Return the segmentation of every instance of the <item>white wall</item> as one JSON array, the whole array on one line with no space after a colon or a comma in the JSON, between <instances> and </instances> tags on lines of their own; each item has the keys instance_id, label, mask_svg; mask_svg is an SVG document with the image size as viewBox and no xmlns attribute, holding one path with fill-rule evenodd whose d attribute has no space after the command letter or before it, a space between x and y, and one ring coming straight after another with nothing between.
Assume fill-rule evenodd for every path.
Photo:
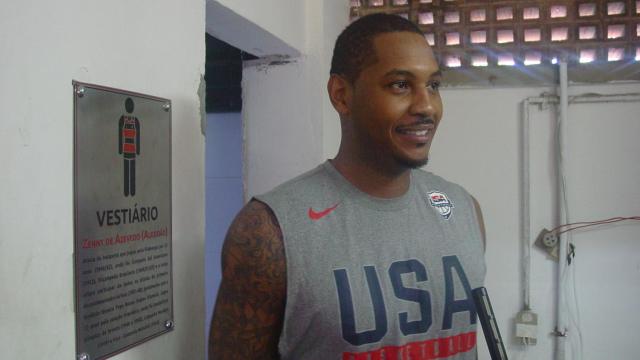
<instances>
[{"instance_id":1,"label":"white wall","mask_svg":"<svg viewBox=\"0 0 640 360\"><path fill-rule=\"evenodd\" d=\"M317 107L312 98L308 96L310 86L306 59L298 59L289 64L277 66L257 66L245 68L243 72L243 118L245 129L245 159L247 199L254 195L267 191L283 181L313 167L320 162L321 142L321 121L310 112Z\"/></svg>"},{"instance_id":2,"label":"white wall","mask_svg":"<svg viewBox=\"0 0 640 360\"><path fill-rule=\"evenodd\" d=\"M310 1L307 11L310 21L307 32L311 35L307 45L308 52L314 55L313 60L317 61L311 65L314 70L314 76L312 80L314 102L321 102L321 107L314 112L322 119L322 160L332 158L337 154L339 146L339 137L334 135L340 133L340 120L328 97L326 86L328 81L334 45L338 36L349 23L349 2L335 0L320 2ZM315 16L319 13L325 14L321 17Z\"/></svg>"},{"instance_id":3,"label":"white wall","mask_svg":"<svg viewBox=\"0 0 640 360\"><path fill-rule=\"evenodd\" d=\"M640 167L638 163L640 127L640 103L619 104L584 104L571 107L567 143L567 174L570 221L578 221L609 218L615 216L640 215ZM584 359L601 359L606 358L629 359L638 357L634 349L638 339L634 330L640 321L640 314L637 310L640 293L640 241L640 222L603 227L587 232L576 232L572 240L577 245L576 276L578 300L580 304L582 332L584 339ZM626 87L626 91L640 92L640 85ZM582 87L579 92L601 91L593 87ZM625 90L622 86L605 90L619 93Z\"/></svg>"},{"instance_id":4,"label":"white wall","mask_svg":"<svg viewBox=\"0 0 640 360\"><path fill-rule=\"evenodd\" d=\"M324 1L306 0L304 12L299 15L305 19L305 37L304 55L287 64L281 65L257 64L246 66L243 72L243 119L245 126L245 157L247 198L269 190L280 183L314 167L325 159L325 138L323 134L328 124L338 124L338 119L329 102L326 92L330 58L335 38L348 22L348 1ZM288 32L300 31L295 23L291 23Z\"/></svg>"},{"instance_id":5,"label":"white wall","mask_svg":"<svg viewBox=\"0 0 640 360\"><path fill-rule=\"evenodd\" d=\"M4 112L0 125L0 150L2 154L0 180L0 295L2 301L0 308L0 357L4 359L73 359L75 354L73 291L73 112L72 79L161 96L172 100L173 186L173 259L175 330L119 355L114 359L199 359L204 350L203 286L204 206L204 141L200 128L198 87L204 67L204 4L198 1L170 0L113 1L103 2L72 0L49 2L26 0L1 2L0 7L0 105Z\"/></svg>"},{"instance_id":6,"label":"white wall","mask_svg":"<svg viewBox=\"0 0 640 360\"><path fill-rule=\"evenodd\" d=\"M483 209L487 229L488 243L486 257L488 265L487 285L503 336L508 343L511 357L518 355L524 348L515 344L513 318L521 308L522 295L519 230L519 111L521 99L555 89L539 88L511 88L507 89L447 89L442 92L445 112L433 146L428 169L464 186L477 197ZM636 139L640 131L637 115L640 110L640 103L626 104L570 105L566 147L566 171L571 221L581 221L640 214L640 190L637 186L640 176L637 160L640 144ZM640 284L640 263L637 258L640 248L637 238L640 229L637 223L602 228L595 231L576 233L573 239L577 247L576 268L576 282L584 343L583 359L630 359L636 357L633 337L635 325L640 319L640 314L636 310L640 289L632 284ZM543 227L552 228L556 212L553 208L555 201L553 139L553 109L541 111L531 108L531 119L531 235L533 240ZM536 249L532 249L532 307L539 315L538 345L530 348L528 359L552 359L554 348L553 337L549 335L555 327L556 264ZM590 92L612 93L639 92L640 85L570 86L571 95ZM481 343L481 359L489 359L485 345ZM575 328L570 330L571 339L577 339Z\"/></svg>"}]
</instances>

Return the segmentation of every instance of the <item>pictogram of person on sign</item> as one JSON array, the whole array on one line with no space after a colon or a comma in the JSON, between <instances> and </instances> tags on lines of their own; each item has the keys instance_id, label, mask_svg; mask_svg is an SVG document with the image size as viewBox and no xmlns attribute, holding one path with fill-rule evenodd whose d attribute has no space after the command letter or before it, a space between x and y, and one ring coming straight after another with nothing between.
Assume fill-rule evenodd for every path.
<instances>
[{"instance_id":1,"label":"pictogram of person on sign","mask_svg":"<svg viewBox=\"0 0 640 360\"><path fill-rule=\"evenodd\" d=\"M124 163L124 196L135 196L135 162L136 156L140 154L140 124L138 118L132 115L134 108L134 101L130 98L125 99L125 109L127 114L121 116L119 120L118 134L119 142L118 152L123 155Z\"/></svg>"}]
</instances>

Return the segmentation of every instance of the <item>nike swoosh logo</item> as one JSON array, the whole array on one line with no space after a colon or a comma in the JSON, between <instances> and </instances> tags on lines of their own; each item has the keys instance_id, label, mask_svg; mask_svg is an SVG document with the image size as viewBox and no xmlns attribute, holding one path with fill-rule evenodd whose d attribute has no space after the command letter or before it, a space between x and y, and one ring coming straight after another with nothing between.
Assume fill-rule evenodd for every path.
<instances>
[{"instance_id":1,"label":"nike swoosh logo","mask_svg":"<svg viewBox=\"0 0 640 360\"><path fill-rule=\"evenodd\" d=\"M324 210L317 212L315 211L310 207L308 211L308 215L310 219L316 221L324 217L330 213L338 207L339 203L335 205Z\"/></svg>"}]
</instances>

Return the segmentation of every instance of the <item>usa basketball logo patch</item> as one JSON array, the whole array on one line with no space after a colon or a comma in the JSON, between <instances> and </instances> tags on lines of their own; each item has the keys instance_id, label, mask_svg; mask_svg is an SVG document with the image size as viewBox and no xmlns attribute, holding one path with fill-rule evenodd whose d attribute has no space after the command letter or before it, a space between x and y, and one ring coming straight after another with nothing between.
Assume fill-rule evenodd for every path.
<instances>
[{"instance_id":1,"label":"usa basketball logo patch","mask_svg":"<svg viewBox=\"0 0 640 360\"><path fill-rule=\"evenodd\" d=\"M452 210L454 206L445 193L437 191L432 191L427 194L430 203L433 208L437 210L440 215L446 220L448 220L452 214Z\"/></svg>"}]
</instances>

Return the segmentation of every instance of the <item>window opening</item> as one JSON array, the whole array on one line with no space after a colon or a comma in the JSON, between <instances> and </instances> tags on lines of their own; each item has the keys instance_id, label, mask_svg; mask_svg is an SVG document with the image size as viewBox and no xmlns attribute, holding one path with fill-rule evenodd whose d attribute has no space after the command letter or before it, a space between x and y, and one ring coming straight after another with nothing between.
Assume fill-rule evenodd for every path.
<instances>
[{"instance_id":1,"label":"window opening","mask_svg":"<svg viewBox=\"0 0 640 360\"><path fill-rule=\"evenodd\" d=\"M596 58L596 50L594 49L581 49L580 52L579 62L582 63L588 63L593 62Z\"/></svg>"},{"instance_id":2,"label":"window opening","mask_svg":"<svg viewBox=\"0 0 640 360\"><path fill-rule=\"evenodd\" d=\"M624 59L624 48L609 48L608 51L607 60L610 61L619 61Z\"/></svg>"},{"instance_id":3,"label":"window opening","mask_svg":"<svg viewBox=\"0 0 640 360\"><path fill-rule=\"evenodd\" d=\"M620 1L616 1L618 2L609 2L607 5L607 14L610 15L620 15L624 14L625 10L625 3Z\"/></svg>"},{"instance_id":4,"label":"window opening","mask_svg":"<svg viewBox=\"0 0 640 360\"><path fill-rule=\"evenodd\" d=\"M539 51L527 51L525 54L524 65L537 65L542 63L542 53Z\"/></svg>"},{"instance_id":5,"label":"window opening","mask_svg":"<svg viewBox=\"0 0 640 360\"><path fill-rule=\"evenodd\" d=\"M615 24L617 25L609 25L607 29L607 38L610 39L619 39L623 37L624 37L625 29L625 25Z\"/></svg>"},{"instance_id":6,"label":"window opening","mask_svg":"<svg viewBox=\"0 0 640 360\"><path fill-rule=\"evenodd\" d=\"M503 29L497 31L497 43L500 44L509 43L513 43L514 41L514 34L513 30L509 29Z\"/></svg>"},{"instance_id":7,"label":"window opening","mask_svg":"<svg viewBox=\"0 0 640 360\"><path fill-rule=\"evenodd\" d=\"M551 33L551 41L555 42L556 41L564 41L568 40L568 28L566 27L555 27L557 28L552 28Z\"/></svg>"},{"instance_id":8,"label":"window opening","mask_svg":"<svg viewBox=\"0 0 640 360\"><path fill-rule=\"evenodd\" d=\"M471 33L470 40L471 38L471 43L477 44L486 43L487 39L487 32L484 30L478 30L476 31L472 31Z\"/></svg>"},{"instance_id":9,"label":"window opening","mask_svg":"<svg viewBox=\"0 0 640 360\"><path fill-rule=\"evenodd\" d=\"M454 67L459 67L463 64L461 64L461 59L459 56L453 55L449 55L444 59L446 59L445 63L447 67L453 68Z\"/></svg>"},{"instance_id":10,"label":"window opening","mask_svg":"<svg viewBox=\"0 0 640 360\"><path fill-rule=\"evenodd\" d=\"M474 9L470 11L470 21L473 22L482 22L486 21L487 18L485 9Z\"/></svg>"},{"instance_id":11,"label":"window opening","mask_svg":"<svg viewBox=\"0 0 640 360\"><path fill-rule=\"evenodd\" d=\"M488 60L487 55L481 53L477 53L472 55L472 63L471 61L472 66L479 67L484 67L488 66Z\"/></svg>"},{"instance_id":12,"label":"window opening","mask_svg":"<svg viewBox=\"0 0 640 360\"><path fill-rule=\"evenodd\" d=\"M596 12L596 4L594 3L584 3L579 5L579 16L582 17L588 17L595 16Z\"/></svg>"},{"instance_id":13,"label":"window opening","mask_svg":"<svg viewBox=\"0 0 640 360\"><path fill-rule=\"evenodd\" d=\"M498 55L498 65L503 66L511 66L515 65L515 61L513 55L509 53L503 53Z\"/></svg>"},{"instance_id":14,"label":"window opening","mask_svg":"<svg viewBox=\"0 0 640 360\"><path fill-rule=\"evenodd\" d=\"M540 17L540 9L537 7L527 7L523 9L523 19L526 20L532 20L539 19Z\"/></svg>"},{"instance_id":15,"label":"window opening","mask_svg":"<svg viewBox=\"0 0 640 360\"><path fill-rule=\"evenodd\" d=\"M579 39L582 40L591 40L596 39L596 31L597 31L595 26L581 26L579 29Z\"/></svg>"},{"instance_id":16,"label":"window opening","mask_svg":"<svg viewBox=\"0 0 640 360\"><path fill-rule=\"evenodd\" d=\"M550 18L562 18L567 17L567 6L565 5L554 5L550 7Z\"/></svg>"},{"instance_id":17,"label":"window opening","mask_svg":"<svg viewBox=\"0 0 640 360\"><path fill-rule=\"evenodd\" d=\"M498 21L511 20L513 19L513 8L511 7L501 7L496 10L496 18Z\"/></svg>"},{"instance_id":18,"label":"window opening","mask_svg":"<svg viewBox=\"0 0 640 360\"><path fill-rule=\"evenodd\" d=\"M445 41L447 46L460 45L460 34L457 32L448 32L450 33L446 33L446 36Z\"/></svg>"},{"instance_id":19,"label":"window opening","mask_svg":"<svg viewBox=\"0 0 640 360\"><path fill-rule=\"evenodd\" d=\"M426 33L428 34L424 34L425 38L430 46L434 46L435 44L435 34L433 33Z\"/></svg>"},{"instance_id":20,"label":"window opening","mask_svg":"<svg viewBox=\"0 0 640 360\"><path fill-rule=\"evenodd\" d=\"M444 20L445 24L455 23L459 23L460 21L460 13L457 11L448 11L446 12L445 13Z\"/></svg>"},{"instance_id":21,"label":"window opening","mask_svg":"<svg viewBox=\"0 0 640 360\"><path fill-rule=\"evenodd\" d=\"M425 24L429 25L430 24L434 24L434 16L433 12L425 12L423 13L419 13L419 24Z\"/></svg>"},{"instance_id":22,"label":"window opening","mask_svg":"<svg viewBox=\"0 0 640 360\"><path fill-rule=\"evenodd\" d=\"M531 28L529 29L525 29L524 32L524 41L527 42L537 42L541 41L542 38L541 33L541 29L535 28Z\"/></svg>"}]
</instances>

